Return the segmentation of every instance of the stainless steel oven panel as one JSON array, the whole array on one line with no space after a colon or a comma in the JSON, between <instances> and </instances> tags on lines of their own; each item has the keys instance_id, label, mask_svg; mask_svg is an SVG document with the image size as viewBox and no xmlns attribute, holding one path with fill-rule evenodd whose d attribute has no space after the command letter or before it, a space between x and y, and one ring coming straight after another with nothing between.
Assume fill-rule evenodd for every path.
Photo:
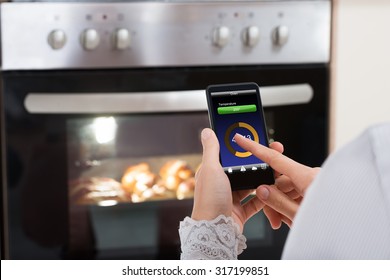
<instances>
[{"instance_id":1,"label":"stainless steel oven panel","mask_svg":"<svg viewBox=\"0 0 390 280\"><path fill-rule=\"evenodd\" d=\"M204 90L190 90L188 91L160 92L124 93L91 93L87 94L79 93L58 94L48 93L31 93L26 96L25 103L26 110L30 113L59 114L90 114L94 113L98 114L111 113L152 113L175 112L206 111L207 107ZM262 102L264 107L304 104L309 103L313 97L313 88L308 84L298 84L280 86L262 87L261 92Z\"/></svg>"},{"instance_id":2,"label":"stainless steel oven panel","mask_svg":"<svg viewBox=\"0 0 390 280\"><path fill-rule=\"evenodd\" d=\"M331 1L321 1L289 1L245 2L241 1L188 3L156 2L122 3L27 3L6 3L1 5L2 70L104 68L202 66L221 65L297 64L329 62ZM89 35L84 34L89 29Z\"/></svg>"}]
</instances>

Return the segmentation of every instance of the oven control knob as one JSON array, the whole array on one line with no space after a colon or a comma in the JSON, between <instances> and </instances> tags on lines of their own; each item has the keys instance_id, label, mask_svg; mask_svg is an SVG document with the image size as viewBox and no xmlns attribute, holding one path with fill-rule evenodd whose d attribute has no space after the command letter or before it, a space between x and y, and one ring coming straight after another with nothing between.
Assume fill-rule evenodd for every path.
<instances>
[{"instance_id":1,"label":"oven control knob","mask_svg":"<svg viewBox=\"0 0 390 280\"><path fill-rule=\"evenodd\" d=\"M225 26L221 26L214 29L213 33L213 37L212 40L214 45L219 47L221 48L227 45L229 41L230 37L230 32L229 28Z\"/></svg>"},{"instance_id":2,"label":"oven control knob","mask_svg":"<svg viewBox=\"0 0 390 280\"><path fill-rule=\"evenodd\" d=\"M129 48L131 43L131 35L129 31L129 30L122 28L115 31L114 36L114 38L115 48L119 50L124 50Z\"/></svg>"},{"instance_id":3,"label":"oven control knob","mask_svg":"<svg viewBox=\"0 0 390 280\"><path fill-rule=\"evenodd\" d=\"M276 46L282 46L286 44L288 40L289 36L289 30L287 26L282 25L277 27L273 30L272 36L273 42Z\"/></svg>"},{"instance_id":4,"label":"oven control knob","mask_svg":"<svg viewBox=\"0 0 390 280\"><path fill-rule=\"evenodd\" d=\"M49 34L48 38L48 42L52 49L57 50L63 48L66 43L66 39L67 40L65 32L61 30L54 30Z\"/></svg>"},{"instance_id":5,"label":"oven control knob","mask_svg":"<svg viewBox=\"0 0 390 280\"><path fill-rule=\"evenodd\" d=\"M83 46L85 50L93 50L97 48L100 42L100 37L98 33L95 29L87 29L82 33L81 40L82 46Z\"/></svg>"},{"instance_id":6,"label":"oven control knob","mask_svg":"<svg viewBox=\"0 0 390 280\"><path fill-rule=\"evenodd\" d=\"M243 30L242 36L243 44L249 47L253 47L258 43L260 36L259 28L256 26L249 26Z\"/></svg>"}]
</instances>

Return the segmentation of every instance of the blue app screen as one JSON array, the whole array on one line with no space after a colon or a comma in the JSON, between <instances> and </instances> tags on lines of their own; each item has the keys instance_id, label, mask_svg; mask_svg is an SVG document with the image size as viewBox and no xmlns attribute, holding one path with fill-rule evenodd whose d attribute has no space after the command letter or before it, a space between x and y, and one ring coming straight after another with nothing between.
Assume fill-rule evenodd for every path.
<instances>
[{"instance_id":1,"label":"blue app screen","mask_svg":"<svg viewBox=\"0 0 390 280\"><path fill-rule=\"evenodd\" d=\"M236 133L267 146L267 140L259 93L255 88L250 90L219 92L211 93L211 97L214 119L214 126L220 145L220 149L221 163L225 170L230 169L236 170L248 165L252 168L263 168L267 167L262 161L247 151L243 150L240 146L236 144L233 138Z\"/></svg>"}]
</instances>

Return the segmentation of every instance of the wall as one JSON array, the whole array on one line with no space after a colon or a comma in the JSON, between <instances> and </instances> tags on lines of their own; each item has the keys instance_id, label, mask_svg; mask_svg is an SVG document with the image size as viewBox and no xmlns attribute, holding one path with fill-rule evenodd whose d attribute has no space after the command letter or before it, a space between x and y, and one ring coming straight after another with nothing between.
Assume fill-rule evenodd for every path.
<instances>
[{"instance_id":1,"label":"wall","mask_svg":"<svg viewBox=\"0 0 390 280\"><path fill-rule=\"evenodd\" d=\"M331 71L332 75L331 92L331 134L330 145L331 151L339 147L358 135L367 127L372 124L385 121L390 121L390 0L385 0L334 0L333 27L332 58Z\"/></svg>"}]
</instances>

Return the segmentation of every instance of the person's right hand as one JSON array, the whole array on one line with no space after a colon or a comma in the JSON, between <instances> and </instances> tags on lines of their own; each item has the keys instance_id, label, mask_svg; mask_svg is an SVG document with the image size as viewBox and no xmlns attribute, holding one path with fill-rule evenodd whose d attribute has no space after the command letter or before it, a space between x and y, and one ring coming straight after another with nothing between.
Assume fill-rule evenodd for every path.
<instances>
[{"instance_id":1,"label":"person's right hand","mask_svg":"<svg viewBox=\"0 0 390 280\"><path fill-rule=\"evenodd\" d=\"M282 221L290 226L299 207L299 205L307 189L320 170L320 168L313 168L300 164L278 152L246 138L238 134L234 138L238 145L271 166L274 170L276 179L274 185L262 185L257 188L256 193L257 197L267 205L262 209L270 222L272 227L276 229L280 227Z\"/></svg>"},{"instance_id":2,"label":"person's right hand","mask_svg":"<svg viewBox=\"0 0 390 280\"><path fill-rule=\"evenodd\" d=\"M219 157L220 149L218 140L214 132L211 129L207 128L202 131L201 138L203 150L202 164L195 176L196 185L195 187L193 211L191 217L195 220L211 220L222 214L228 217L232 217L239 226L242 233L245 224L247 220L262 209L265 204L255 196L244 204L241 203L253 193L253 190L244 190L232 192L229 180L220 163ZM275 142L269 146L281 154L283 151L283 144Z\"/></svg>"}]
</instances>

